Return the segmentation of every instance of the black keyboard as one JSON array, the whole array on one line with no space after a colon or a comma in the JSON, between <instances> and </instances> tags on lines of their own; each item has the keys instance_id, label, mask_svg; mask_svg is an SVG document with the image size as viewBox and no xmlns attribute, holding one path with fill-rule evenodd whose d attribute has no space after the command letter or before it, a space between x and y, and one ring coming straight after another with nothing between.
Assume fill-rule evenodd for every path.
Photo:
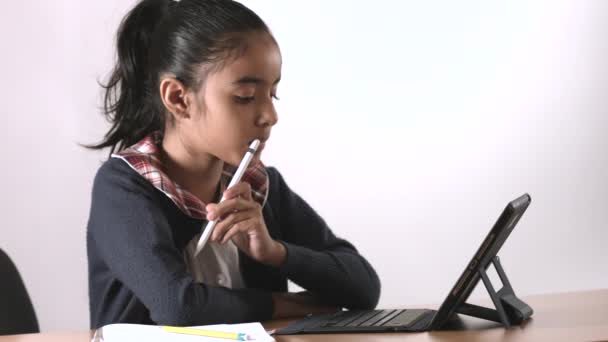
<instances>
[{"instance_id":1,"label":"black keyboard","mask_svg":"<svg viewBox=\"0 0 608 342\"><path fill-rule=\"evenodd\" d=\"M412 324L425 313L429 310L411 309L413 310L384 310L362 311L343 311L335 314L321 324L322 327L357 327L380 326L387 326L391 327L404 326L409 326Z\"/></svg>"}]
</instances>

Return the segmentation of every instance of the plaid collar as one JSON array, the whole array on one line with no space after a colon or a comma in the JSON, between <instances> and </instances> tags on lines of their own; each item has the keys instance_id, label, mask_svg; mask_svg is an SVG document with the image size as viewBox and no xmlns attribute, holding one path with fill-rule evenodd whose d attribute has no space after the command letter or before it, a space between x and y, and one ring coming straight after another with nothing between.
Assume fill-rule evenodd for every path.
<instances>
[{"instance_id":1,"label":"plaid collar","mask_svg":"<svg viewBox=\"0 0 608 342\"><path fill-rule=\"evenodd\" d=\"M115 158L120 158L147 180L156 188L162 192L172 200L183 213L193 218L206 220L206 205L197 197L170 179L166 173L162 171L159 147L162 140L162 133L158 131L150 134L132 146L112 155ZM242 177L242 181L247 182L251 185L252 191L252 198L264 207L268 194L268 175L263 164L259 161L250 164ZM221 178L221 191L223 192L237 168L225 163Z\"/></svg>"}]
</instances>

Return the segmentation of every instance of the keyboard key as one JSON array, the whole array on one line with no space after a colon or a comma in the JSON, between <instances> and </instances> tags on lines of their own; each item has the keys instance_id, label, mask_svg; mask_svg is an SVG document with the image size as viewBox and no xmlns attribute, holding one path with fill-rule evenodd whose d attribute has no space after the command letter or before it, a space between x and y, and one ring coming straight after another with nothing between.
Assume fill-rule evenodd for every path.
<instances>
[{"instance_id":1,"label":"keyboard key","mask_svg":"<svg viewBox=\"0 0 608 342\"><path fill-rule=\"evenodd\" d=\"M396 310L383 310L377 315L376 315L372 318L360 324L359 326L364 326L362 327L368 326L372 326L376 323L392 313L393 312Z\"/></svg>"},{"instance_id":2,"label":"keyboard key","mask_svg":"<svg viewBox=\"0 0 608 342\"><path fill-rule=\"evenodd\" d=\"M374 311L369 311L364 313L364 314L347 325L348 326L359 326L363 323L369 320L383 311L379 310L372 310Z\"/></svg>"},{"instance_id":3,"label":"keyboard key","mask_svg":"<svg viewBox=\"0 0 608 342\"><path fill-rule=\"evenodd\" d=\"M347 316L335 325L333 326L342 327L346 326L348 325L355 320L364 314L366 312L360 311L356 311L352 313L353 314Z\"/></svg>"},{"instance_id":4,"label":"keyboard key","mask_svg":"<svg viewBox=\"0 0 608 342\"><path fill-rule=\"evenodd\" d=\"M360 311L342 311L334 315L324 322L323 322L322 326L326 327L327 326L343 326L348 323L354 320L363 313Z\"/></svg>"},{"instance_id":5,"label":"keyboard key","mask_svg":"<svg viewBox=\"0 0 608 342\"><path fill-rule=\"evenodd\" d=\"M385 323L383 326L391 327L400 326L409 326L418 319L426 313L430 311L422 309L413 309L411 310L406 310L392 319Z\"/></svg>"},{"instance_id":6,"label":"keyboard key","mask_svg":"<svg viewBox=\"0 0 608 342\"><path fill-rule=\"evenodd\" d=\"M381 326L386 322L405 311L406 310L394 310L392 313L386 316L372 325L376 326Z\"/></svg>"}]
</instances>

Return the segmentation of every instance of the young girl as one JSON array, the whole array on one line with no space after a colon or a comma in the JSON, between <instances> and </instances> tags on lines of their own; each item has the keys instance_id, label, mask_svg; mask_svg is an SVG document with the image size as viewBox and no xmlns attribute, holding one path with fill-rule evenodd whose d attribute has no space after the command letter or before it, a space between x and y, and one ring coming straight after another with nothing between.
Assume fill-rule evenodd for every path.
<instances>
[{"instance_id":1,"label":"young girl","mask_svg":"<svg viewBox=\"0 0 608 342\"><path fill-rule=\"evenodd\" d=\"M376 307L381 286L375 271L350 243L335 236L323 220L308 204L288 187L278 170L261 164L260 155L278 118L273 104L281 74L281 56L278 45L265 23L247 7L230 0L142 0L123 20L117 36L118 61L105 88L105 113L112 125L104 140L93 148L111 148L111 156L100 168L95 178L87 234L91 328L117 322L182 326L257 321L331 311L339 308L366 309ZM226 191L232 175L254 138L263 142L240 183ZM209 241L199 254L195 253L197 241L208 220L218 220ZM287 292L288 278L308 291L297 294Z\"/></svg>"}]
</instances>

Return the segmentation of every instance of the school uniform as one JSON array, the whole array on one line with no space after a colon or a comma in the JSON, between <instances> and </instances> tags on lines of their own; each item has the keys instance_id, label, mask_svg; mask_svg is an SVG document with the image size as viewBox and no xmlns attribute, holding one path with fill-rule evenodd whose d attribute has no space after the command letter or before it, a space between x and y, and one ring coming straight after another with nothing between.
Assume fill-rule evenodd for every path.
<instances>
[{"instance_id":1,"label":"school uniform","mask_svg":"<svg viewBox=\"0 0 608 342\"><path fill-rule=\"evenodd\" d=\"M286 247L287 255L284 264L278 267L261 264L242 253L231 241L223 245L210 240L198 256L193 253L206 222L206 204L171 180L162 170L159 155L161 135L155 131L136 144L113 155L98 170L93 186L91 209L87 228L90 322L92 329L111 323L131 323L185 326L270 320L273 313L271 292L286 292L288 279L317 296L326 303L352 309L369 309L376 306L380 292L380 282L373 268L350 243L335 236L321 217L300 197L289 188L277 169L255 162L247 169L242 179L251 185L253 199L263 206L263 216L270 235ZM237 168L226 165L223 171L217 201Z\"/></svg>"}]
</instances>

